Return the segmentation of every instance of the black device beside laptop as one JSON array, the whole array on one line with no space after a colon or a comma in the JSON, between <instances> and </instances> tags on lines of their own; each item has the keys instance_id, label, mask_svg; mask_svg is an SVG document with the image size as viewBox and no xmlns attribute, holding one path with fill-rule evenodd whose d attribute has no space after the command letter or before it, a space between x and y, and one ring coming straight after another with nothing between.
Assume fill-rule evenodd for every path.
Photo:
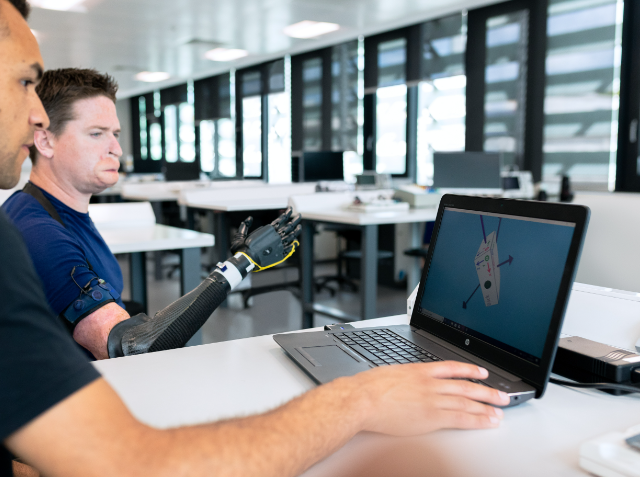
<instances>
[{"instance_id":1,"label":"black device beside laptop","mask_svg":"<svg viewBox=\"0 0 640 477\"><path fill-rule=\"evenodd\" d=\"M432 239L409 325L404 325L310 332L275 335L274 339L305 372L318 383L325 383L341 376L348 376L378 366L401 363L453 360L474 363L487 369L490 375L480 383L507 392L511 397L510 406L543 396L555 356L560 332L589 218L589 209L583 206L504 199L481 198L446 194L441 200Z\"/></svg>"}]
</instances>

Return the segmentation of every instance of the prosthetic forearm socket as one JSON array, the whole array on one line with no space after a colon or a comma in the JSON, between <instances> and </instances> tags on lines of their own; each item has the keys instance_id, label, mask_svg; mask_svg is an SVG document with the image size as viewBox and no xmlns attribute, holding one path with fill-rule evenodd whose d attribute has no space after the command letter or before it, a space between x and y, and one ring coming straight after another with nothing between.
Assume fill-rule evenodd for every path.
<instances>
[{"instance_id":1,"label":"prosthetic forearm socket","mask_svg":"<svg viewBox=\"0 0 640 477\"><path fill-rule=\"evenodd\" d=\"M238 253L223 263L219 263L217 267L199 286L159 312L152 318L144 314L134 316L117 324L110 332L107 345L110 358L141 354L184 347L187 342L201 327L228 295L254 267L244 254Z\"/></svg>"}]
</instances>

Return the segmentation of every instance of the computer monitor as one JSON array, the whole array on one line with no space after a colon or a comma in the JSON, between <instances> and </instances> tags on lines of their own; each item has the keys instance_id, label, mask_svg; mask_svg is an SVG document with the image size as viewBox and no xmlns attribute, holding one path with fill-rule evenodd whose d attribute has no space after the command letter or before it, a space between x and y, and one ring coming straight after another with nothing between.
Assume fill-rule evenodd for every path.
<instances>
[{"instance_id":1,"label":"computer monitor","mask_svg":"<svg viewBox=\"0 0 640 477\"><path fill-rule=\"evenodd\" d=\"M344 180L344 173L343 152L325 151L317 152L303 152L301 160L293 161L294 169L297 165L298 169L293 175L298 177L300 182L337 181Z\"/></svg>"},{"instance_id":2,"label":"computer monitor","mask_svg":"<svg viewBox=\"0 0 640 477\"><path fill-rule=\"evenodd\" d=\"M497 194L502 193L503 185L501 176L502 162L502 155L498 153L474 152L436 152L433 157L434 165L434 188L441 189L445 191L474 193Z\"/></svg>"},{"instance_id":3,"label":"computer monitor","mask_svg":"<svg viewBox=\"0 0 640 477\"><path fill-rule=\"evenodd\" d=\"M165 163L163 170L166 181L185 181L198 180L200 177L200 165L196 162L191 163L181 162L176 162L174 163Z\"/></svg>"}]
</instances>

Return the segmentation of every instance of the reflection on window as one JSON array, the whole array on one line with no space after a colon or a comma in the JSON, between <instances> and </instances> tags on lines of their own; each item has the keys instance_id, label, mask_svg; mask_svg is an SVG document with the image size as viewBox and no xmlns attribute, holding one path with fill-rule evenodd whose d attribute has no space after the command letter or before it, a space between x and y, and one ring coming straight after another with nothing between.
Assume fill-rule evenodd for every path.
<instances>
[{"instance_id":1,"label":"reflection on window","mask_svg":"<svg viewBox=\"0 0 640 477\"><path fill-rule=\"evenodd\" d=\"M200 151L201 169L205 172L210 173L212 178L231 177L235 177L236 173L235 150L235 133L233 121L228 118L214 120L206 120L200 122Z\"/></svg>"},{"instance_id":2,"label":"reflection on window","mask_svg":"<svg viewBox=\"0 0 640 477\"><path fill-rule=\"evenodd\" d=\"M378 44L378 86L382 87L403 84L406 79L406 44L407 42L405 38L401 38L384 42Z\"/></svg>"},{"instance_id":3,"label":"reflection on window","mask_svg":"<svg viewBox=\"0 0 640 477\"><path fill-rule=\"evenodd\" d=\"M271 94L268 97L268 153L269 183L287 183L291 182L291 112L290 95L286 92L281 93Z\"/></svg>"},{"instance_id":4,"label":"reflection on window","mask_svg":"<svg viewBox=\"0 0 640 477\"><path fill-rule=\"evenodd\" d=\"M147 159L148 155L148 136L147 129L146 106L146 98L142 96L138 98L139 114L139 119L140 141L140 149L141 159Z\"/></svg>"},{"instance_id":5,"label":"reflection on window","mask_svg":"<svg viewBox=\"0 0 640 477\"><path fill-rule=\"evenodd\" d=\"M192 104L184 103L179 105L179 148L180 160L183 162L195 162L195 136L194 113L194 108Z\"/></svg>"},{"instance_id":6,"label":"reflection on window","mask_svg":"<svg viewBox=\"0 0 640 477\"><path fill-rule=\"evenodd\" d=\"M149 131L150 139L150 151L152 160L162 160L162 129L160 123L155 122L150 125Z\"/></svg>"},{"instance_id":7,"label":"reflection on window","mask_svg":"<svg viewBox=\"0 0 640 477\"><path fill-rule=\"evenodd\" d=\"M165 146L165 160L170 163L177 162L178 160L178 151L177 128L177 109L175 105L170 105L165 107L164 112Z\"/></svg>"},{"instance_id":8,"label":"reflection on window","mask_svg":"<svg viewBox=\"0 0 640 477\"><path fill-rule=\"evenodd\" d=\"M262 140L261 121L261 96L252 96L254 97L243 98L242 103L243 151L244 177L260 177L262 174L262 153L261 144Z\"/></svg>"},{"instance_id":9,"label":"reflection on window","mask_svg":"<svg viewBox=\"0 0 640 477\"><path fill-rule=\"evenodd\" d=\"M455 15L450 17L431 21L424 24L423 65L423 81L419 84L418 95L417 157L417 183L423 185L433 185L433 152L461 151L465 150L466 82L464 59L466 48L466 16Z\"/></svg>"},{"instance_id":10,"label":"reflection on window","mask_svg":"<svg viewBox=\"0 0 640 477\"><path fill-rule=\"evenodd\" d=\"M376 169L377 173L394 174L404 174L406 170L406 128L407 106L407 88L405 84L377 89L376 133L377 137L376 146Z\"/></svg>"},{"instance_id":11,"label":"reflection on window","mask_svg":"<svg viewBox=\"0 0 640 477\"><path fill-rule=\"evenodd\" d=\"M546 64L546 77L543 178L567 174L578 188L601 189L613 189L615 182L615 159L617 148L617 130L620 80L619 76L622 21L622 0L604 0L597 2L585 2L577 0L551 0L548 9L548 46Z\"/></svg>"},{"instance_id":12,"label":"reflection on window","mask_svg":"<svg viewBox=\"0 0 640 477\"><path fill-rule=\"evenodd\" d=\"M302 66L303 86L302 84L303 96L303 151L321 151L322 145L322 58L313 58L303 62Z\"/></svg>"},{"instance_id":13,"label":"reflection on window","mask_svg":"<svg viewBox=\"0 0 640 477\"><path fill-rule=\"evenodd\" d=\"M349 182L355 182L355 175L361 174L363 169L362 152L358 147L362 140L363 99L364 95L363 87L364 41L355 40L332 47L332 87L331 150L336 151L345 151L344 158L344 178Z\"/></svg>"},{"instance_id":14,"label":"reflection on window","mask_svg":"<svg viewBox=\"0 0 640 477\"><path fill-rule=\"evenodd\" d=\"M485 104L484 151L503 152L505 165L518 164L522 157L524 144L526 81L529 17L527 9L515 13L489 18L486 23L487 31L486 39Z\"/></svg>"}]
</instances>

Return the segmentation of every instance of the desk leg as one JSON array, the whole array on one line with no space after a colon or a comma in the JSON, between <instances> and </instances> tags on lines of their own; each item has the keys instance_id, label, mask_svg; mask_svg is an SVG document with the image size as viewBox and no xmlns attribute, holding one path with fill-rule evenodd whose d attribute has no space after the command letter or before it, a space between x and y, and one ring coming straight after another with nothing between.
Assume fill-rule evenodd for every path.
<instances>
[{"instance_id":1,"label":"desk leg","mask_svg":"<svg viewBox=\"0 0 640 477\"><path fill-rule=\"evenodd\" d=\"M421 265L422 259L418 257L414 257L411 261L407 278L407 295L410 295L419 283L421 276ZM421 247L420 227L420 223L410 223L411 247L413 250Z\"/></svg>"},{"instance_id":2,"label":"desk leg","mask_svg":"<svg viewBox=\"0 0 640 477\"><path fill-rule=\"evenodd\" d=\"M215 245L212 249L213 258L211 263L212 269L220 262L224 262L229 257L230 251L230 236L228 214L225 212L216 212L210 211L211 224L215 224L214 229ZM228 308L228 300L226 300L219 306L223 308Z\"/></svg>"},{"instance_id":3,"label":"desk leg","mask_svg":"<svg viewBox=\"0 0 640 477\"><path fill-rule=\"evenodd\" d=\"M304 220L302 221L301 244L299 253L301 253L301 266L302 310L303 311L302 324L303 329L309 328L313 327L314 276L313 266L314 248L314 228L311 222Z\"/></svg>"},{"instance_id":4,"label":"desk leg","mask_svg":"<svg viewBox=\"0 0 640 477\"><path fill-rule=\"evenodd\" d=\"M182 296L194 289L201 283L200 274L200 248L188 248L181 250L180 287L180 292ZM189 341L185 346L196 346L202 344L202 332L200 329Z\"/></svg>"},{"instance_id":5,"label":"desk leg","mask_svg":"<svg viewBox=\"0 0 640 477\"><path fill-rule=\"evenodd\" d=\"M162 268L162 251L154 251L154 272L155 280L159 281L163 279ZM164 224L162 209L162 203L158 201L152 201L151 204L156 218L156 222L160 224Z\"/></svg>"},{"instance_id":6,"label":"desk leg","mask_svg":"<svg viewBox=\"0 0 640 477\"><path fill-rule=\"evenodd\" d=\"M377 282L378 260L378 225L367 225L362 227L362 254L360 276L361 316L363 320L371 319L376 317L376 298Z\"/></svg>"},{"instance_id":7,"label":"desk leg","mask_svg":"<svg viewBox=\"0 0 640 477\"><path fill-rule=\"evenodd\" d=\"M130 253L130 278L131 300L143 304L148 313L148 304L146 282L146 259L145 252Z\"/></svg>"}]
</instances>

